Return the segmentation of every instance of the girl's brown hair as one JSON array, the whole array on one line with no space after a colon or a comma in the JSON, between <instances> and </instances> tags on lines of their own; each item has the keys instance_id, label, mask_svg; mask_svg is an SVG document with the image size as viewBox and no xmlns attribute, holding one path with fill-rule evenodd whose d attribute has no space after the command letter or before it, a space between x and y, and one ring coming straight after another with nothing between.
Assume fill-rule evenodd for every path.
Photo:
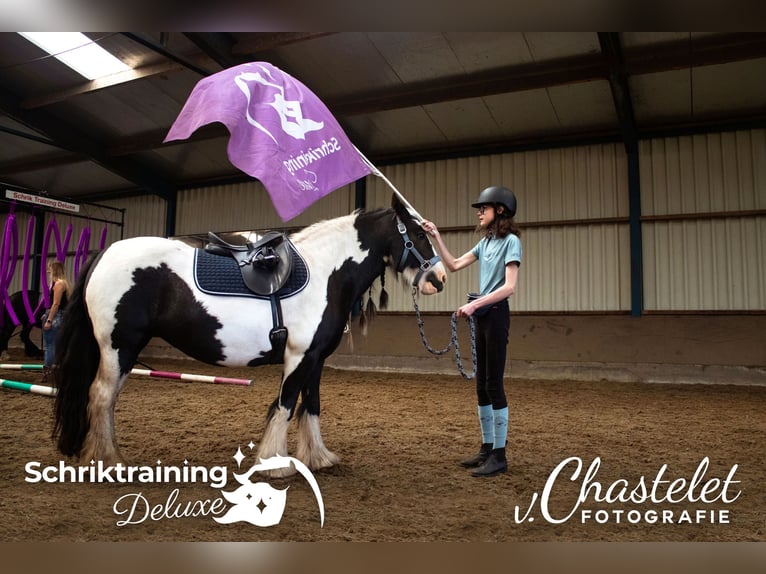
<instances>
[{"instance_id":1,"label":"girl's brown hair","mask_svg":"<svg viewBox=\"0 0 766 574\"><path fill-rule=\"evenodd\" d=\"M504 217L498 212L498 208L506 209L501 205L499 206L493 206L495 210L495 216L491 224L485 229L483 229L479 226L477 226L476 231L485 233L485 237L490 237L494 236L499 238L503 238L510 234L513 234L520 238L520 230L515 222L515 217Z\"/></svg>"}]
</instances>

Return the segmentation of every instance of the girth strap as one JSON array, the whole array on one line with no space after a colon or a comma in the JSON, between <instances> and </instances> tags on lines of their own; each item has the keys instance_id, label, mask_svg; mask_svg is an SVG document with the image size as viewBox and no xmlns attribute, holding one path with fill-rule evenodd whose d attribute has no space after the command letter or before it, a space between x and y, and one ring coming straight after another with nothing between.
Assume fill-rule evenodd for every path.
<instances>
[{"instance_id":1,"label":"girth strap","mask_svg":"<svg viewBox=\"0 0 766 574\"><path fill-rule=\"evenodd\" d=\"M273 327L269 334L272 349L269 355L269 364L280 364L284 362L284 354L288 333L288 329L284 326L280 298L275 294L270 295Z\"/></svg>"}]
</instances>

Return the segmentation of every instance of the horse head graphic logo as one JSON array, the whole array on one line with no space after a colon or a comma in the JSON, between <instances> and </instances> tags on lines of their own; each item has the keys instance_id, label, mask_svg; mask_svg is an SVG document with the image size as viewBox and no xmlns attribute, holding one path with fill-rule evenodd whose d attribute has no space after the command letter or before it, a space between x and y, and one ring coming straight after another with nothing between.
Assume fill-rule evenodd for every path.
<instances>
[{"instance_id":1,"label":"horse head graphic logo","mask_svg":"<svg viewBox=\"0 0 766 574\"><path fill-rule=\"evenodd\" d=\"M250 115L250 107L252 94L251 90L257 89L257 87L251 87L251 83L259 84L263 89L268 88L276 90L272 100L269 104L279 116L282 131L294 139L305 140L305 133L320 130L324 127L324 122L314 120L304 117L301 102L297 100L289 100L285 98L285 87L271 80L269 70L261 66L261 71L249 72L242 72L234 78L234 82L245 95L248 101L248 105L245 112L246 120L254 127L265 133L277 144L277 139L266 127ZM261 101L257 97L254 101Z\"/></svg>"},{"instance_id":2,"label":"horse head graphic logo","mask_svg":"<svg viewBox=\"0 0 766 574\"><path fill-rule=\"evenodd\" d=\"M247 472L240 474L235 473L234 476L240 486L232 492L220 491L224 498L233 505L222 517L214 517L217 523L228 524L239 522L247 522L256 526L263 527L274 526L280 522L285 508L288 488L282 490L273 488L270 484L263 482L251 482L250 477L256 472L283 468L287 468L292 464L299 473L304 477L311 487L319 506L321 525L324 521L324 508L322 496L315 478L309 469L300 461L294 458L277 455L267 459L260 459L260 463L252 466Z\"/></svg>"}]
</instances>

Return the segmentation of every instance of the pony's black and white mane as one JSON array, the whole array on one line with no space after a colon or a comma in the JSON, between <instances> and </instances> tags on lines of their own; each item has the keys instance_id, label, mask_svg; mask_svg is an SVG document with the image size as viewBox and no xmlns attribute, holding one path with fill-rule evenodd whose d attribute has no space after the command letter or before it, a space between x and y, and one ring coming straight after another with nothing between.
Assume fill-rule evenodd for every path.
<instances>
[{"instance_id":1,"label":"pony's black and white mane","mask_svg":"<svg viewBox=\"0 0 766 574\"><path fill-rule=\"evenodd\" d=\"M193 275L193 248L181 242L146 236L117 242L84 268L66 311L57 348L55 433L61 453L114 462L121 459L113 429L113 411L120 389L144 347L152 337L160 337L198 361L227 366L256 366L270 361L271 306L268 300L210 295L197 289ZM357 211L350 215L316 223L291 236L292 242L307 264L310 277L305 289L281 301L284 324L288 332L281 388L270 410L258 453L261 458L287 454L287 427L301 398L297 457L313 470L335 464L338 458L324 446L319 429L319 384L324 360L338 347L352 307L389 266L422 294L441 292L447 275L427 237L409 212L395 197L392 208Z\"/></svg>"}]
</instances>

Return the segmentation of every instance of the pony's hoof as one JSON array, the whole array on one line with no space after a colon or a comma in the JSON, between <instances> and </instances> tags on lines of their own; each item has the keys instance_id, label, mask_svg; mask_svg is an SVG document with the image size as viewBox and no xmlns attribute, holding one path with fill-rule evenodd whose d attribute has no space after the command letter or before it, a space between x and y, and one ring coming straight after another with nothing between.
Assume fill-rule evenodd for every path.
<instances>
[{"instance_id":1,"label":"pony's hoof","mask_svg":"<svg viewBox=\"0 0 766 574\"><path fill-rule=\"evenodd\" d=\"M338 456L329 450L325 450L320 453L316 453L308 459L305 463L310 470L315 471L332 467L338 464L340 460Z\"/></svg>"},{"instance_id":2,"label":"pony's hoof","mask_svg":"<svg viewBox=\"0 0 766 574\"><path fill-rule=\"evenodd\" d=\"M308 444L299 442L295 457L301 461L312 471L318 470L331 467L339 463L339 457L331 451L319 440L319 444Z\"/></svg>"}]
</instances>

